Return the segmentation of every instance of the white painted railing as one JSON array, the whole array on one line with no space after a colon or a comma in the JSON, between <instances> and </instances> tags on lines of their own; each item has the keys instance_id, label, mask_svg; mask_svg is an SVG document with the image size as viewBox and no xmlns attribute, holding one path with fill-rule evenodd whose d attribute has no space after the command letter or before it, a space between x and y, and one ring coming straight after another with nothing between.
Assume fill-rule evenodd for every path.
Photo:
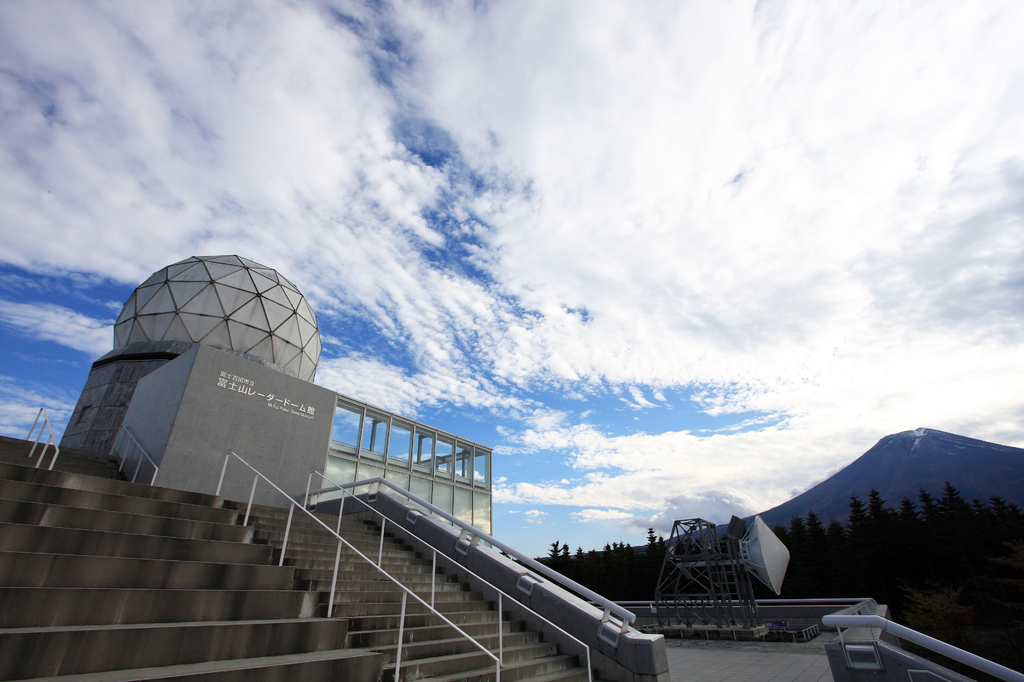
<instances>
[{"instance_id":1,"label":"white painted railing","mask_svg":"<svg viewBox=\"0 0 1024 682\"><path fill-rule=\"evenodd\" d=\"M446 554L440 552L428 542L412 533L405 531L410 537L432 552L431 607L434 603L436 580L437 560L439 556L444 560L451 563L457 570L463 571L491 589L497 594L499 657L503 664L503 628L502 615L504 597L512 600L519 606L575 642L585 650L589 682L593 681L590 647L567 631L540 614L527 607L510 595L466 567L460 564ZM321 490L331 491L340 490L342 494L339 500L339 518L344 510L345 494L349 492L349 498L362 505L367 511L379 517L381 525L381 549L385 528L388 522L401 528L382 513L354 494L351 488L362 483L342 485L335 483L319 471L312 471L309 477L304 505L308 505L311 484L314 475L320 477L328 487Z\"/></svg>"},{"instance_id":2,"label":"white painted railing","mask_svg":"<svg viewBox=\"0 0 1024 682\"><path fill-rule=\"evenodd\" d=\"M154 485L160 467L155 463L146 450L127 426L122 426L118 437L115 441L114 452L120 461L119 468L119 472L123 469L128 459L129 449L118 445L121 441L121 434L126 434L140 454L137 461L131 482L137 482L137 478L142 464L143 458L148 461L153 468L154 472L148 484Z\"/></svg>"},{"instance_id":3,"label":"white painted railing","mask_svg":"<svg viewBox=\"0 0 1024 682\"><path fill-rule=\"evenodd\" d=\"M39 468L44 458L47 448L52 444L55 450L51 461L48 470L52 470L60 451L51 425L45 408L41 407L33 424L25 440L33 441L33 445L28 457L32 459L36 448L43 437L44 429L49 431L49 435L44 444L35 468ZM37 425L39 425L39 433L34 440L32 435ZM41 416L43 420L42 424L38 424Z\"/></svg>"},{"instance_id":4,"label":"white painted railing","mask_svg":"<svg viewBox=\"0 0 1024 682\"><path fill-rule=\"evenodd\" d=\"M888 632L900 638L918 645L1007 682L1024 682L1024 674L1017 672L986 659L879 616L871 615L851 615L833 614L824 616L822 621L825 626L840 629L840 642L845 654L846 648L842 638L842 628L868 628L874 638L872 629Z\"/></svg>"},{"instance_id":5,"label":"white painted railing","mask_svg":"<svg viewBox=\"0 0 1024 682\"><path fill-rule=\"evenodd\" d=\"M295 508L299 509L338 540L328 613L328 618L332 615L339 568L342 544L348 548L402 590L402 596L394 680L400 680L400 674L407 600L410 596L479 649L495 662L496 682L500 682L501 660L491 652L482 644L385 571L382 565L383 545L383 533L381 539L381 548L377 564L374 563L339 534L342 515L338 515L338 528L333 530L311 512L298 502L234 452L229 452L225 457L215 495L219 496L221 491L228 464L232 456L255 474L253 480L243 524L247 526L250 515L255 491L260 478L264 481L288 501L288 517L281 549L279 566L283 565ZM307 485L307 499L309 494L309 485Z\"/></svg>"}]
</instances>

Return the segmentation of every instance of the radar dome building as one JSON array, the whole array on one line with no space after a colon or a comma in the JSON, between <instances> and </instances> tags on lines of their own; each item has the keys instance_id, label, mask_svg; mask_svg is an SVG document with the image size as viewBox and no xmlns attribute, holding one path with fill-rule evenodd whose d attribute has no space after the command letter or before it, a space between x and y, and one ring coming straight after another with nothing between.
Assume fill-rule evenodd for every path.
<instances>
[{"instance_id":1,"label":"radar dome building","mask_svg":"<svg viewBox=\"0 0 1024 682\"><path fill-rule=\"evenodd\" d=\"M313 381L321 350L316 316L297 287L274 269L234 255L191 257L157 271L135 290L124 306L114 328L114 349L122 348L134 342L173 341L204 344L245 354L259 358L303 380Z\"/></svg>"},{"instance_id":2,"label":"radar dome building","mask_svg":"<svg viewBox=\"0 0 1024 682\"><path fill-rule=\"evenodd\" d=\"M274 269L236 255L193 256L157 270L131 293L115 323L113 349L95 361L59 446L116 456L129 480L212 494L226 452L236 452L288 491L302 492L314 470L340 485L380 476L484 531L491 532L491 448L313 384L322 348L315 314L295 284ZM251 493L251 474L229 470L222 485L227 499L246 499ZM260 490L254 499L266 504L278 504L273 492ZM323 493L317 500L328 503L332 493Z\"/></svg>"}]
</instances>

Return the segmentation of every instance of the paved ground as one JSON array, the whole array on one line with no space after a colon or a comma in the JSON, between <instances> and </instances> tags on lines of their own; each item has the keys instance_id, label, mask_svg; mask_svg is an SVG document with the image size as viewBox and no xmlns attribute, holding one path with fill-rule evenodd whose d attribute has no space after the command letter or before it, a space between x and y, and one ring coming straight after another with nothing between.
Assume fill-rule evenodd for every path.
<instances>
[{"instance_id":1,"label":"paved ground","mask_svg":"<svg viewBox=\"0 0 1024 682\"><path fill-rule=\"evenodd\" d=\"M835 637L834 633L825 633L806 643L709 641L694 639L666 639L671 682L833 682L823 644Z\"/></svg>"}]
</instances>

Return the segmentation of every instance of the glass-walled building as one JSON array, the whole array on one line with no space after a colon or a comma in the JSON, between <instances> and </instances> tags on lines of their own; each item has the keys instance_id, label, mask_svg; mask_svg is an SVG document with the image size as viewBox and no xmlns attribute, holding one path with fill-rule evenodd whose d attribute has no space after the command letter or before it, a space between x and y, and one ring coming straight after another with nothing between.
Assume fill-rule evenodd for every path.
<instances>
[{"instance_id":1,"label":"glass-walled building","mask_svg":"<svg viewBox=\"0 0 1024 682\"><path fill-rule=\"evenodd\" d=\"M333 483L340 484L381 476L460 519L487 533L492 534L491 475L491 449L437 429L366 404L339 394L336 405L325 474Z\"/></svg>"}]
</instances>

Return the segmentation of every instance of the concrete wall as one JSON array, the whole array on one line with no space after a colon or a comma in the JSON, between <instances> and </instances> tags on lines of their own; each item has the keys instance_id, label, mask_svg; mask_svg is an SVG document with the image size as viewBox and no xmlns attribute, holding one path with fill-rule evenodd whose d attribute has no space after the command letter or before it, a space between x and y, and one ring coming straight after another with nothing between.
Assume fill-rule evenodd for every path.
<instances>
[{"instance_id":1,"label":"concrete wall","mask_svg":"<svg viewBox=\"0 0 1024 682\"><path fill-rule=\"evenodd\" d=\"M60 442L61 448L71 448L90 451L106 455L110 452L134 394L138 381L169 362L193 345L182 342L137 342L107 353L93 364L82 392Z\"/></svg>"},{"instance_id":2,"label":"concrete wall","mask_svg":"<svg viewBox=\"0 0 1024 682\"><path fill-rule=\"evenodd\" d=\"M234 451L292 496L301 496L305 489L310 470L324 470L332 423L336 393L212 347L199 345L141 380L124 420L160 467L158 481L161 486L207 493L215 491L225 453ZM221 495L229 499L247 501L254 475L235 459L229 464ZM259 503L283 506L285 501L264 483L258 484L256 498Z\"/></svg>"}]
</instances>

